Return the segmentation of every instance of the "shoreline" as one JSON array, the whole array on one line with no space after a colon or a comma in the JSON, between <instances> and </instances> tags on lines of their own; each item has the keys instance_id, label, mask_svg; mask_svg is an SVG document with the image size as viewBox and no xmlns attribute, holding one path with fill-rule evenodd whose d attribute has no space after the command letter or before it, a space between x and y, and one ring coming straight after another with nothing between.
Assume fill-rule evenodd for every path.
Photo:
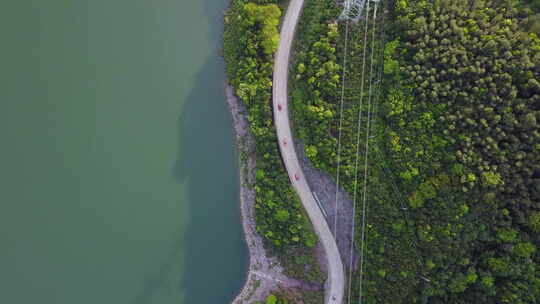
<instances>
[{"instance_id":1,"label":"shoreline","mask_svg":"<svg viewBox=\"0 0 540 304\"><path fill-rule=\"evenodd\" d=\"M245 107L234 93L233 89L226 79L225 84L226 99L232 118L235 140L239 161L239 201L243 232L249 254L249 263L245 283L231 303L236 304L247 304L262 301L273 291L298 287L301 283L284 275L282 267L276 257L270 256L264 247L263 239L256 230L255 215L255 192L253 188L255 180L255 143L250 131Z\"/></svg>"}]
</instances>

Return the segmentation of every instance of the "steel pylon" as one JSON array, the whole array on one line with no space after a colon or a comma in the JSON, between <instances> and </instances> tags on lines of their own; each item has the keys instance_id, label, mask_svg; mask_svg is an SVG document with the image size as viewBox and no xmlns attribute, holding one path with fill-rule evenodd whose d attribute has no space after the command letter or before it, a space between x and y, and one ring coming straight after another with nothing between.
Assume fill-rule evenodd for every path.
<instances>
[{"instance_id":1,"label":"steel pylon","mask_svg":"<svg viewBox=\"0 0 540 304\"><path fill-rule=\"evenodd\" d=\"M345 0L343 4L344 7L342 12L339 18L341 20L349 20L354 22L357 23L361 17L364 8L366 3L366 0Z\"/></svg>"},{"instance_id":2,"label":"steel pylon","mask_svg":"<svg viewBox=\"0 0 540 304\"><path fill-rule=\"evenodd\" d=\"M359 21L361 17L367 1L372 1L370 2L377 3L381 1L379 0L346 0L342 3L344 7L342 12L339 17L340 20L348 20L353 22L356 23Z\"/></svg>"}]
</instances>

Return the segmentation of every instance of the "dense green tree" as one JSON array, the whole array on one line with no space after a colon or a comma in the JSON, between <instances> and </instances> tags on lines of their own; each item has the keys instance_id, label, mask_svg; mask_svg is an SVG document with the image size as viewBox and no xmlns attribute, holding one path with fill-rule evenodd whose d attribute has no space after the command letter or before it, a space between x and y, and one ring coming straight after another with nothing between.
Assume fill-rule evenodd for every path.
<instances>
[{"instance_id":1,"label":"dense green tree","mask_svg":"<svg viewBox=\"0 0 540 304\"><path fill-rule=\"evenodd\" d=\"M534 17L513 0L445 0L425 1L398 0L385 3L389 19L385 33L388 38L384 47L375 47L384 61L380 67L384 80L375 121L369 171L370 223L368 227L366 303L476 303L532 303L540 298L536 283L539 279L537 245L540 240L536 233L540 230L540 134L540 40L533 29ZM317 168L336 175L340 95L340 86L325 85L330 69L322 67L328 58L340 65L343 58L344 26L338 25L339 36L332 39L327 30L333 19L310 11L310 7L323 7L322 3L307 6L310 28L300 26L300 37L292 81L292 99L296 132L305 141L305 152ZM366 119L367 108L365 102L360 108L360 96L364 27L360 24L350 33L341 144L341 183L352 196L356 153L357 116ZM377 76L366 72L364 85ZM333 73L340 78L343 71L341 67ZM320 115L327 109L333 112L331 116ZM399 292L388 294L390 288L398 288ZM364 167L361 163L359 170L362 177ZM365 127L361 126L360 132L364 137ZM361 185L356 195L363 195Z\"/></svg>"}]
</instances>

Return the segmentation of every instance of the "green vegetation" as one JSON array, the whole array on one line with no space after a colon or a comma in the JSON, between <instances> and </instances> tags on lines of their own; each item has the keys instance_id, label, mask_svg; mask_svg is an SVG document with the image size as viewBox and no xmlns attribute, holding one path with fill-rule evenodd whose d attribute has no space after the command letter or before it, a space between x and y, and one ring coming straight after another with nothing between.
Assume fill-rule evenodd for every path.
<instances>
[{"instance_id":1,"label":"green vegetation","mask_svg":"<svg viewBox=\"0 0 540 304\"><path fill-rule=\"evenodd\" d=\"M277 293L273 293L267 296L264 303L255 303L258 304L291 304L295 303L314 304L319 304L324 302L322 294L323 293L311 291L293 290L288 292L282 291Z\"/></svg>"},{"instance_id":2,"label":"green vegetation","mask_svg":"<svg viewBox=\"0 0 540 304\"><path fill-rule=\"evenodd\" d=\"M370 40L364 41L364 19L358 24L350 24L348 42L340 159L341 184L353 196L356 175L363 179L364 163L355 168L357 144L363 161L365 144L369 139L368 180L368 205L363 295L366 303L535 303L540 301L540 153L540 21L535 1L493 0L429 0L383 1L385 13L368 26L367 37L378 37L372 51ZM270 106L272 61L272 52L275 48L279 8L270 1L247 1L235 0L226 18L225 53L228 74L238 94L248 107L251 127L257 141L257 228L279 252L287 253L290 273L302 273L297 266L313 259L302 255L292 256L289 250L313 245L315 240L279 159ZM345 23L335 23L341 8L333 1L307 1L298 31L294 61L291 66L290 87L295 133L303 142L306 155L317 168L336 176L345 33ZM358 296L358 270L354 276L354 297ZM358 182L357 197L362 197L364 184ZM313 272L305 278L317 281L318 274ZM357 222L361 224L361 208L357 208ZM358 225L356 241L358 245L361 225ZM368 120L371 136L366 136ZM371 85L373 96L367 96Z\"/></svg>"},{"instance_id":3,"label":"green vegetation","mask_svg":"<svg viewBox=\"0 0 540 304\"><path fill-rule=\"evenodd\" d=\"M540 222L540 40L531 26L532 16L514 1L406 1L386 2L389 21L385 27L388 41L382 49L375 44L374 65L381 67L379 54L384 59L382 88L374 91L374 100L381 93L381 103L373 110L376 115L369 159L369 204L364 292L366 303L533 303L540 300L540 278L538 253ZM291 93L296 133L304 141L306 154L316 167L336 175L341 63L343 58L344 25L334 25L337 8L333 2L307 2L299 32ZM364 24L352 26L349 43L345 98L340 175L345 188L352 194L355 172L357 117L361 109L364 124L368 110L366 94L360 106ZM370 78L377 79L378 71L369 74L371 50L368 43L364 88L366 93ZM364 157L365 126L361 126L360 153ZM364 169L362 163L359 169L361 178ZM382 15L376 24L382 27ZM364 189L357 188L360 198Z\"/></svg>"},{"instance_id":4,"label":"green vegetation","mask_svg":"<svg viewBox=\"0 0 540 304\"><path fill-rule=\"evenodd\" d=\"M265 304L288 304L289 302L287 299L279 297L273 294L270 294L266 299Z\"/></svg>"},{"instance_id":5,"label":"green vegetation","mask_svg":"<svg viewBox=\"0 0 540 304\"><path fill-rule=\"evenodd\" d=\"M531 8L537 12L540 11L540 0L526 0L525 2L529 5L530 5Z\"/></svg>"},{"instance_id":6,"label":"green vegetation","mask_svg":"<svg viewBox=\"0 0 540 304\"><path fill-rule=\"evenodd\" d=\"M293 254L298 250L304 252L306 247L312 250L316 242L316 237L302 208L299 200L291 185L280 158L272 115L271 96L273 57L279 39L278 32L281 10L275 1L251 1L233 0L225 17L224 52L227 75L238 96L247 107L250 126L256 142L256 179L254 187L256 194L255 208L257 229L276 253L282 256ZM318 277L320 272L318 267L311 267L310 271L300 271L293 263L285 267L298 276Z\"/></svg>"},{"instance_id":7,"label":"green vegetation","mask_svg":"<svg viewBox=\"0 0 540 304\"><path fill-rule=\"evenodd\" d=\"M316 257L312 253L310 247L306 248L296 248L285 253L282 257L282 261L288 266L285 270L285 274L289 276L306 282L317 283L323 284L326 278L320 269Z\"/></svg>"},{"instance_id":8,"label":"green vegetation","mask_svg":"<svg viewBox=\"0 0 540 304\"><path fill-rule=\"evenodd\" d=\"M300 24L296 46L297 51L292 69L297 72L291 76L291 95L295 133L305 143L306 154L315 166L335 176L337 165L337 143L341 94L341 80L344 47L345 25L342 21L337 26L339 35L335 35L335 17L339 15L340 9L333 1L307 1ZM369 190L371 201L377 200L378 204L370 203L369 222L366 228L369 241L367 252L368 275L364 290L370 303L400 303L396 298L411 299L410 293L420 278L416 277L417 253L411 245L417 239L413 223L404 216L400 205L395 199L394 189L385 175L388 169L383 162L374 160L381 158L380 149L376 148L379 153L372 153L368 164L370 172ZM341 140L341 164L340 168L341 184L351 195L354 190L355 165L357 142L357 119L361 111L362 117L360 147L364 148L368 104L369 78L371 63L371 43L364 45L364 21L356 25L350 24L344 103L343 121ZM373 59L373 78L382 73L381 58L383 49L380 44L375 44ZM412 166L403 176L407 179L415 178L420 173ZM388 72L399 71L398 61L388 63L384 68ZM432 196L432 186L426 183L424 187L425 197ZM396 43L388 43L385 56L399 45ZM366 50L365 77L362 77L363 56L364 46ZM423 193L417 192L418 204L423 204ZM353 282L354 298L358 297L357 282ZM362 158L358 169L360 178L364 171ZM362 182L357 189L358 197L362 198ZM334 87L329 79L339 79L339 84ZM372 37L372 24L370 23L367 36ZM403 113L407 108L396 109L396 114ZM372 133L382 133L381 127L377 127ZM360 224L357 230L357 244L359 244ZM357 212L357 223L361 222L361 213ZM394 98L397 105L400 101L397 93ZM338 65L338 69L328 69L323 66L333 67ZM382 139L380 135L370 141L376 141ZM314 146L318 153L310 153ZM376 29L376 38L381 35ZM313 111L324 114L314 115ZM426 240L432 236L425 235ZM381 23L377 29L382 29ZM374 93L378 86L374 86Z\"/></svg>"},{"instance_id":9,"label":"green vegetation","mask_svg":"<svg viewBox=\"0 0 540 304\"><path fill-rule=\"evenodd\" d=\"M437 1L433 3L426 1L399 1L395 7L392 32L396 49L387 52L391 59L384 64L398 64L399 68L386 73L385 100L381 106L384 126L384 150L393 170L400 172L399 186L403 193L410 193L409 200L417 209L411 215L419 237L418 254L433 261L437 265L428 270L419 262L416 271L429 279L412 288L409 297L433 303L533 303L540 298L540 278L535 244L539 241L535 228L535 213L540 207L540 151L536 148L540 140L538 120L540 107L540 41L534 33L527 32L526 19L512 1ZM410 180L402 177L413 168L420 173ZM406 148L397 150L396 142ZM434 183L442 176L446 176L442 182Z\"/></svg>"},{"instance_id":10,"label":"green vegetation","mask_svg":"<svg viewBox=\"0 0 540 304\"><path fill-rule=\"evenodd\" d=\"M521 12L520 17L523 17L522 22L525 29L538 35L540 35L540 0L523 0L518 2L521 8Z\"/></svg>"},{"instance_id":11,"label":"green vegetation","mask_svg":"<svg viewBox=\"0 0 540 304\"><path fill-rule=\"evenodd\" d=\"M251 130L256 140L257 163L256 182L254 186L256 191L256 205L257 227L260 233L278 249L285 249L290 245L299 244L314 245L315 237L306 227L307 223L306 217L302 214L299 200L290 186L290 182L280 160L272 117L271 100L271 79L273 64L273 56L278 40L277 29L282 10L275 4L266 4L262 5L251 2L233 1L226 17L224 56L227 64L227 74L238 95L247 107Z\"/></svg>"}]
</instances>

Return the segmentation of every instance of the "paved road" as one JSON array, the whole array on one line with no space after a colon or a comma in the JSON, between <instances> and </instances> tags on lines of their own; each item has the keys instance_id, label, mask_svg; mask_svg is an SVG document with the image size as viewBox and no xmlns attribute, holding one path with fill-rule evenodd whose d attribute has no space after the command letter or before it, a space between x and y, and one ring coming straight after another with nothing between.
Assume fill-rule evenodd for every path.
<instances>
[{"instance_id":1,"label":"paved road","mask_svg":"<svg viewBox=\"0 0 540 304\"><path fill-rule=\"evenodd\" d=\"M290 126L288 108L288 72L291 47L298 19L302 10L304 0L291 0L283 22L280 39L275 61L273 80L273 100L274 118L281 154L290 179L304 206L326 253L329 273L325 298L325 303L332 304L342 304L343 299L345 279L343 265L336 242L322 213L316 203L302 170L295 150Z\"/></svg>"}]
</instances>

